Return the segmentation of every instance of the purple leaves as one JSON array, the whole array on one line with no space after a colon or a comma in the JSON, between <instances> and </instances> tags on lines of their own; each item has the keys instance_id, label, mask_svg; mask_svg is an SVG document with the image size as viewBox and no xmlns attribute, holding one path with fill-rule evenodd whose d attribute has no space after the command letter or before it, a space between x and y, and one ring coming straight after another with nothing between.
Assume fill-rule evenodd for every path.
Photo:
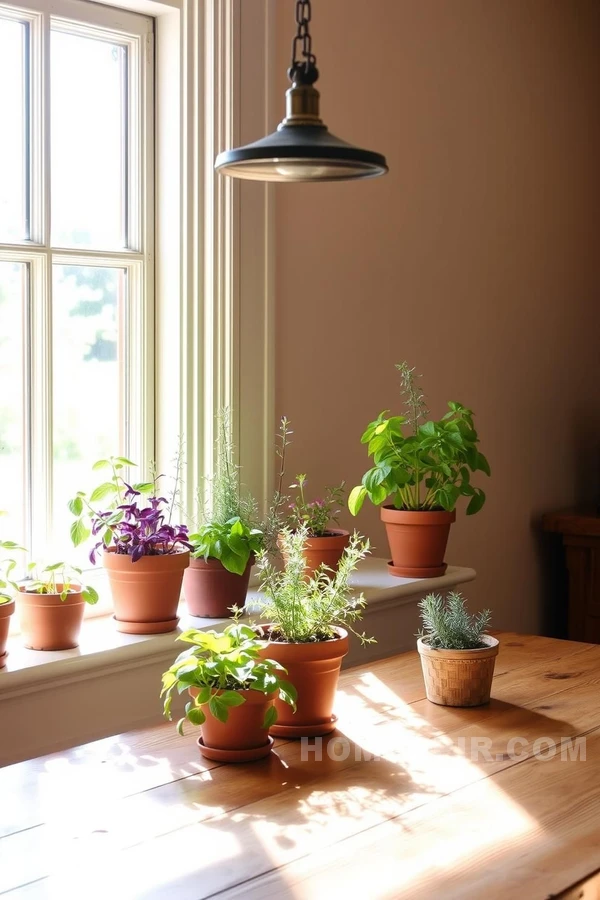
<instances>
[{"instance_id":1,"label":"purple leaves","mask_svg":"<svg viewBox=\"0 0 600 900\"><path fill-rule=\"evenodd\" d=\"M134 563L145 556L174 554L184 549L192 549L192 544L188 541L188 529L182 525L171 525L166 521L165 512L168 503L165 498L155 496L138 500L143 495L130 485L126 485L125 499L129 501L110 511L96 513L92 523L92 533L96 536L103 533L103 539L97 542L90 552L90 560L95 565L99 548L111 548L115 553L129 555Z\"/></svg>"}]
</instances>

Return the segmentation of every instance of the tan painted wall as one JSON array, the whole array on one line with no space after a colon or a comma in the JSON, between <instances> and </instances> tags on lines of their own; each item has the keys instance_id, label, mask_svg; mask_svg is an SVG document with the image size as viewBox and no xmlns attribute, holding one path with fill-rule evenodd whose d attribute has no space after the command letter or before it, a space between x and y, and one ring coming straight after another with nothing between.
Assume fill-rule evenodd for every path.
<instances>
[{"instance_id":1,"label":"tan painted wall","mask_svg":"<svg viewBox=\"0 0 600 900\"><path fill-rule=\"evenodd\" d=\"M495 624L527 630L544 628L543 609L549 595L536 521L542 512L580 500L596 490L600 458L599 197L600 3L588 0L314 0L313 34L321 72L322 113L334 134L387 153L391 172L386 178L354 184L282 186L277 188L277 412L290 416L295 431L290 470L309 472L315 490L344 478L353 486L367 466L359 438L364 425L381 410L398 404L394 363L405 358L422 372L433 414L441 416L448 398L473 406L493 475L484 512L454 525L448 559L478 569L478 580L468 596L495 609ZM282 94L292 26L293 3L277 0ZM385 556L385 541L376 510L365 508L357 523Z\"/></svg>"}]
</instances>

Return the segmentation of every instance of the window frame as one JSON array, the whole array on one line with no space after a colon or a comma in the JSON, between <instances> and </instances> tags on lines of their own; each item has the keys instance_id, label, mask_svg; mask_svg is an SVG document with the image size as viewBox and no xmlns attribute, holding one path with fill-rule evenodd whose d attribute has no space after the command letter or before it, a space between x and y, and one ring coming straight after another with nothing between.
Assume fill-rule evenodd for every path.
<instances>
[{"instance_id":1,"label":"window frame","mask_svg":"<svg viewBox=\"0 0 600 900\"><path fill-rule=\"evenodd\" d=\"M52 404L53 392L52 349L52 265L80 265L122 268L127 272L128 296L126 307L125 337L126 375L129 409L138 411L131 428L124 434L126 446L117 451L144 461L154 457L154 164L154 20L150 17L81 0L24 0L13 6L2 4L1 17L28 23L29 31L30 237L17 243L0 243L0 259L27 264L29 273L28 360L26 376L26 400L28 424L24 438L27 449L25 461L27 515L31 527L23 537L33 559L45 559L52 544L53 480ZM50 35L55 22L62 26L60 31L123 44L128 51L127 171L127 247L114 250L53 245L50 232L51 176L50 115Z\"/></svg>"}]
</instances>

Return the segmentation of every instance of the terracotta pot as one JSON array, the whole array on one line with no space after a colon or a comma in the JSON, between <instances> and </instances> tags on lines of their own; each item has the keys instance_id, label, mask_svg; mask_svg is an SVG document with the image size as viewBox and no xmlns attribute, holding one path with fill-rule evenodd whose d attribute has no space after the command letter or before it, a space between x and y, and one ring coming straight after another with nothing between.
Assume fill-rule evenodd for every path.
<instances>
[{"instance_id":1,"label":"terracotta pot","mask_svg":"<svg viewBox=\"0 0 600 900\"><path fill-rule=\"evenodd\" d=\"M19 589L18 606L21 632L25 646L30 649L43 651L72 649L78 646L85 605L80 587L68 594L65 600L61 600L60 593L50 594L29 593L22 588ZM57 590L62 590L62 584L56 584Z\"/></svg>"},{"instance_id":2,"label":"terracotta pot","mask_svg":"<svg viewBox=\"0 0 600 900\"><path fill-rule=\"evenodd\" d=\"M227 722L223 723L218 720L209 712L208 703L201 706L206 716L206 722L201 726L201 737L198 741L200 752L208 758L226 762L246 762L262 758L270 753L273 742L263 724L266 712L273 703L273 697L254 690L243 690L238 692L246 701L238 707L230 707ZM192 697L197 696L198 688L190 688L189 693Z\"/></svg>"},{"instance_id":3,"label":"terracotta pot","mask_svg":"<svg viewBox=\"0 0 600 900\"><path fill-rule=\"evenodd\" d=\"M417 646L421 659L427 699L439 705L458 707L468 707L479 706L489 702L495 661L499 648L498 639L485 634L481 641L486 645L480 649L466 650L431 649L426 639L418 639Z\"/></svg>"},{"instance_id":4,"label":"terracotta pot","mask_svg":"<svg viewBox=\"0 0 600 900\"><path fill-rule=\"evenodd\" d=\"M254 559L252 554L243 574L239 575L228 571L219 560L209 558L206 562L203 558L191 559L189 567L185 571L183 581L183 591L189 613L193 616L211 618L227 618L231 616L231 606L243 608L247 594L250 575Z\"/></svg>"},{"instance_id":5,"label":"terracotta pot","mask_svg":"<svg viewBox=\"0 0 600 900\"><path fill-rule=\"evenodd\" d=\"M445 573L447 566L444 559L450 528L456 517L455 511L408 511L398 510L390 506L384 506L381 510L381 518L385 525L392 558L388 566L390 574L403 577L416 578L438 577Z\"/></svg>"},{"instance_id":6,"label":"terracotta pot","mask_svg":"<svg viewBox=\"0 0 600 900\"><path fill-rule=\"evenodd\" d=\"M129 555L119 554L109 550L103 553L103 562L108 574L113 600L117 631L134 634L166 633L176 629L178 622L177 611L180 598L183 574L189 563L189 551L161 555L145 556L133 563Z\"/></svg>"},{"instance_id":7,"label":"terracotta pot","mask_svg":"<svg viewBox=\"0 0 600 900\"><path fill-rule=\"evenodd\" d=\"M297 693L297 709L295 714L291 707L278 699L274 701L278 716L277 723L269 729L272 735L291 738L307 736L325 735L335 730L337 717L332 714L342 659L349 652L348 631L338 628L339 637L333 640L311 643L287 643L269 640L260 651L261 658L275 659L287 669L288 675L284 678L296 687Z\"/></svg>"},{"instance_id":8,"label":"terracotta pot","mask_svg":"<svg viewBox=\"0 0 600 900\"><path fill-rule=\"evenodd\" d=\"M0 668L4 668L8 654L6 647L10 623L10 618L15 610L15 603L13 599L7 602L0 604Z\"/></svg>"},{"instance_id":9,"label":"terracotta pot","mask_svg":"<svg viewBox=\"0 0 600 900\"><path fill-rule=\"evenodd\" d=\"M305 559L307 576L312 576L317 568L323 563L335 573L344 551L350 540L350 532L334 528L326 536L318 537L308 537L305 543L303 554ZM278 537L278 546L282 549L281 537Z\"/></svg>"}]
</instances>

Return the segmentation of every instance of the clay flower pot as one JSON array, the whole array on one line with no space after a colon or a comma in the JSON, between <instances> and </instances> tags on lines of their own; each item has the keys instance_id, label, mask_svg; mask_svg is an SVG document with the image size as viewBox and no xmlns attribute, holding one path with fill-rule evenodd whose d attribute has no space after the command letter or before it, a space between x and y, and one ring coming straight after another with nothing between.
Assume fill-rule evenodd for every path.
<instances>
[{"instance_id":1,"label":"clay flower pot","mask_svg":"<svg viewBox=\"0 0 600 900\"><path fill-rule=\"evenodd\" d=\"M169 554L143 556L135 562L127 555L108 550L103 553L103 562L108 574L113 600L117 631L133 634L167 633L176 629L178 622L177 611L180 598L183 574L189 563L190 553L186 551Z\"/></svg>"},{"instance_id":2,"label":"clay flower pot","mask_svg":"<svg viewBox=\"0 0 600 900\"><path fill-rule=\"evenodd\" d=\"M468 707L479 706L489 702L495 661L499 648L498 639L485 634L481 641L486 645L481 649L461 650L432 649L425 639L420 638L416 644L421 659L427 699L439 705L458 707Z\"/></svg>"},{"instance_id":3,"label":"clay flower pot","mask_svg":"<svg viewBox=\"0 0 600 900\"><path fill-rule=\"evenodd\" d=\"M206 703L201 707L206 716L206 721L200 726L201 736L197 741L201 754L209 759L225 762L246 762L261 759L269 754L273 745L273 740L262 726L267 711L273 703L273 698L259 691L253 690L242 690L238 692L246 701L238 707L230 707L227 722L222 723L211 714ZM189 693L192 697L197 696L198 688L190 688Z\"/></svg>"},{"instance_id":4,"label":"clay flower pot","mask_svg":"<svg viewBox=\"0 0 600 900\"><path fill-rule=\"evenodd\" d=\"M7 602L0 604L0 668L4 668L8 653L6 649L11 616L15 610L15 603L13 599Z\"/></svg>"},{"instance_id":5,"label":"clay flower pot","mask_svg":"<svg viewBox=\"0 0 600 900\"><path fill-rule=\"evenodd\" d=\"M29 593L22 586L19 590L18 605L21 633L26 648L43 651L72 649L78 646L85 605L80 587L69 592L65 599L61 600L60 593L50 594ZM57 590L62 591L62 584L56 584Z\"/></svg>"},{"instance_id":6,"label":"clay flower pot","mask_svg":"<svg viewBox=\"0 0 600 900\"><path fill-rule=\"evenodd\" d=\"M317 568L323 563L335 573L344 551L350 540L350 532L338 529L333 529L324 536L307 538L304 547L304 554L307 576L312 576ZM278 538L278 544L281 550L281 538Z\"/></svg>"},{"instance_id":7,"label":"clay flower pot","mask_svg":"<svg viewBox=\"0 0 600 900\"><path fill-rule=\"evenodd\" d=\"M193 616L211 618L227 618L231 616L231 606L243 608L247 594L251 569L255 559L252 554L243 574L239 575L228 571L218 559L192 558L183 578L183 591L189 613Z\"/></svg>"},{"instance_id":8,"label":"clay flower pot","mask_svg":"<svg viewBox=\"0 0 600 900\"><path fill-rule=\"evenodd\" d=\"M398 510L390 506L384 506L381 510L381 518L385 525L392 558L388 566L390 574L403 577L416 578L426 578L442 576L447 568L444 558L451 524L455 521L456 513L443 511L410 511Z\"/></svg>"},{"instance_id":9,"label":"clay flower pot","mask_svg":"<svg viewBox=\"0 0 600 900\"><path fill-rule=\"evenodd\" d=\"M261 651L261 657L276 660L288 670L286 678L297 689L297 709L295 713L289 706L278 699L273 700L278 714L277 723L270 728L270 734L280 737L291 738L325 735L335 730L337 717L332 713L342 660L349 651L348 632L338 627L336 639L311 643L288 643L269 640Z\"/></svg>"}]
</instances>

